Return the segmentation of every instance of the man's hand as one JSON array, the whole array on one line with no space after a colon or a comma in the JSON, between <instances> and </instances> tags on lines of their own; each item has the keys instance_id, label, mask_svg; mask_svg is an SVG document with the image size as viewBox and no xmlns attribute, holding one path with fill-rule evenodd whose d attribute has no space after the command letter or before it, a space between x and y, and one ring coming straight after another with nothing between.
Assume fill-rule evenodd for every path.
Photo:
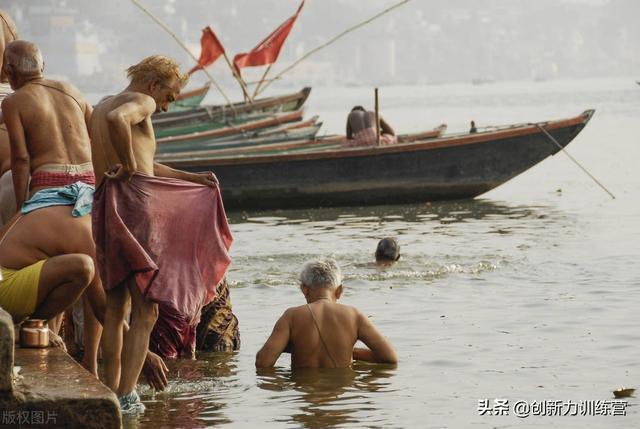
<instances>
[{"instance_id":1,"label":"man's hand","mask_svg":"<svg viewBox=\"0 0 640 429\"><path fill-rule=\"evenodd\" d=\"M105 172L105 176L109 179L118 180L129 181L135 172L135 168L132 169L124 167L122 164L116 164L115 167L116 167L115 171Z\"/></svg>"},{"instance_id":2,"label":"man's hand","mask_svg":"<svg viewBox=\"0 0 640 429\"><path fill-rule=\"evenodd\" d=\"M167 373L168 375L169 370L163 360L157 355L149 351L144 362L143 371L149 385L156 390L161 391L165 390L168 384Z\"/></svg>"},{"instance_id":3,"label":"man's hand","mask_svg":"<svg viewBox=\"0 0 640 429\"><path fill-rule=\"evenodd\" d=\"M66 344L62 338L51 330L49 330L50 347L58 347L62 349L62 351L67 352Z\"/></svg>"},{"instance_id":4,"label":"man's hand","mask_svg":"<svg viewBox=\"0 0 640 429\"><path fill-rule=\"evenodd\" d=\"M210 172L194 173L189 173L185 176L185 180L195 183L200 184L211 187L216 187L220 184L218 180L214 173L209 171Z\"/></svg>"}]
</instances>

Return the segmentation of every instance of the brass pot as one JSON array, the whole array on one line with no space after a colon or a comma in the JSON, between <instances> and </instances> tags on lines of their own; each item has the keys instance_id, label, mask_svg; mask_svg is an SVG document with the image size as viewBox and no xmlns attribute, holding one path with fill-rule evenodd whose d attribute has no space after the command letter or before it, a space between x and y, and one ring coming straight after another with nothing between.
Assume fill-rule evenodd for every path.
<instances>
[{"instance_id":1,"label":"brass pot","mask_svg":"<svg viewBox=\"0 0 640 429\"><path fill-rule=\"evenodd\" d=\"M20 331L20 343L21 347L45 348L49 346L49 329L46 321L39 319L29 319L22 323Z\"/></svg>"}]
</instances>

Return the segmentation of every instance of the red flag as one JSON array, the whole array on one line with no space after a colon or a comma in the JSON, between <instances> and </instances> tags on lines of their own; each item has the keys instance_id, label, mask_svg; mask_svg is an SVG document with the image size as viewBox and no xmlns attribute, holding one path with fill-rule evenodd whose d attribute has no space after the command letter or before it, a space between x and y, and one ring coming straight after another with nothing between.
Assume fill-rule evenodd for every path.
<instances>
[{"instance_id":1,"label":"red flag","mask_svg":"<svg viewBox=\"0 0 640 429\"><path fill-rule=\"evenodd\" d=\"M303 0L296 12L294 16L290 17L265 39L248 53L243 54L239 54L234 57L234 64L237 70L239 70L244 67L248 67L273 64L277 59L281 49L295 22L304 4Z\"/></svg>"},{"instance_id":2,"label":"red flag","mask_svg":"<svg viewBox=\"0 0 640 429\"><path fill-rule=\"evenodd\" d=\"M198 64L188 72L189 75L215 62L225 51L222 45L213 31L210 26L208 26L202 30L201 45L201 52Z\"/></svg>"}]
</instances>

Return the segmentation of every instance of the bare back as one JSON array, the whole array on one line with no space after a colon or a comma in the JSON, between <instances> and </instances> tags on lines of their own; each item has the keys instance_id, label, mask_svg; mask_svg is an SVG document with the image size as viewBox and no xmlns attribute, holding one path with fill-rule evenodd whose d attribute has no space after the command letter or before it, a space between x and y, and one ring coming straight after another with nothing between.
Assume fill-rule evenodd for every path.
<instances>
[{"instance_id":1,"label":"bare back","mask_svg":"<svg viewBox=\"0 0 640 429\"><path fill-rule=\"evenodd\" d=\"M49 207L37 210L22 216L17 215L6 225L0 229L0 266L13 269L19 269L32 264L40 260L63 254L82 253L92 256L96 253L93 245L90 215L79 217L72 217L71 212L73 205Z\"/></svg>"},{"instance_id":2,"label":"bare back","mask_svg":"<svg viewBox=\"0 0 640 429\"><path fill-rule=\"evenodd\" d=\"M371 112L367 112L359 110L355 110L350 112L348 116L348 126L353 134L368 128L374 127L375 123L375 115Z\"/></svg>"},{"instance_id":3,"label":"bare back","mask_svg":"<svg viewBox=\"0 0 640 429\"><path fill-rule=\"evenodd\" d=\"M290 325L290 341L292 357L292 367L318 367L322 368L341 367L346 367L351 364L353 347L358 339L358 311L352 307L324 300L320 300L309 304L289 309Z\"/></svg>"},{"instance_id":4,"label":"bare back","mask_svg":"<svg viewBox=\"0 0 640 429\"><path fill-rule=\"evenodd\" d=\"M91 158L89 138L87 127L88 119L91 113L91 108L76 88L69 84L57 81L41 79L27 83L6 99L8 108L19 116L30 161L30 169L32 173L44 164L79 164L90 162Z\"/></svg>"},{"instance_id":5,"label":"bare back","mask_svg":"<svg viewBox=\"0 0 640 429\"><path fill-rule=\"evenodd\" d=\"M141 116L139 121L129 126L131 146L136 164L136 171L150 176L154 175L154 158L156 147L156 143L151 119L151 115L155 108L155 103L151 97L140 93L126 91L116 95L104 98L94 109L89 126L93 164L96 177L96 185L101 184L105 172L109 171L113 166L122 162L118 155L118 145L124 143L116 139L124 139L113 130L112 114L128 105L133 106L144 112ZM146 105L151 106L150 102L154 106L150 111Z\"/></svg>"}]
</instances>

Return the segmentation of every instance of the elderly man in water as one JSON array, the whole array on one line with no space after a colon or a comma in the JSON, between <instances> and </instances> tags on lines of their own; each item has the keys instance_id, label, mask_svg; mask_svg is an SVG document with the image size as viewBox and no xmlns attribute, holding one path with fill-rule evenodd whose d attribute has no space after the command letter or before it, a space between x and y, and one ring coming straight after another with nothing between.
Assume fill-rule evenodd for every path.
<instances>
[{"instance_id":1,"label":"elderly man in water","mask_svg":"<svg viewBox=\"0 0 640 429\"><path fill-rule=\"evenodd\" d=\"M398 360L397 355L392 345L375 327L369 319L356 308L337 303L343 292L342 277L341 270L333 259L322 259L308 262L304 267L300 275L301 290L307 302L305 305L288 308L276 323L270 336L256 356L256 368L273 367L282 352L290 351L291 355L291 366L295 368L307 367L316 368L348 367L354 359L378 363L396 364ZM369 348L353 348L358 340L362 341Z\"/></svg>"},{"instance_id":2,"label":"elderly man in water","mask_svg":"<svg viewBox=\"0 0 640 429\"><path fill-rule=\"evenodd\" d=\"M153 55L126 70L131 83L119 94L105 98L95 107L90 124L93 163L98 185L94 196L93 233L97 248L99 271L107 296L103 349L105 364L105 383L118 395L122 411L126 413L144 412L135 388L151 343L152 347L168 357L192 356L197 325L202 307L215 296L217 286L224 276L230 261L227 251L232 241L215 175L211 173L190 173L172 169L154 161L156 145L151 118L152 113L167 110L187 81L176 62L165 56ZM127 334L122 334L129 301L131 304L131 326ZM159 361L152 365L147 362L163 380L167 370Z\"/></svg>"}]
</instances>

